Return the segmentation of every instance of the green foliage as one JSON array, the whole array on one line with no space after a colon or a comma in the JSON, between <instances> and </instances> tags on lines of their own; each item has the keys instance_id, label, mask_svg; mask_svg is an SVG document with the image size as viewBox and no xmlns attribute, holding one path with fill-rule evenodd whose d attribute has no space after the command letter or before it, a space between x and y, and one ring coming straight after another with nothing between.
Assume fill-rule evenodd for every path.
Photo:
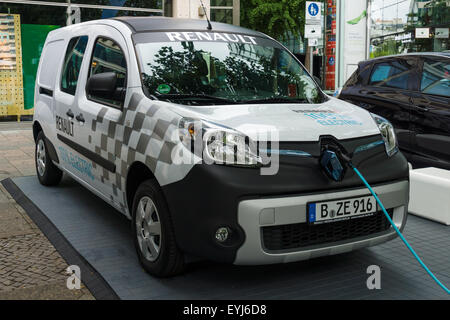
<instances>
[{"instance_id":1,"label":"green foliage","mask_svg":"<svg viewBox=\"0 0 450 320\"><path fill-rule=\"evenodd\" d=\"M285 40L288 32L297 36L304 33L305 15L305 0L243 0L241 3L241 25L245 27L269 34L271 36L276 39Z\"/></svg>"}]
</instances>

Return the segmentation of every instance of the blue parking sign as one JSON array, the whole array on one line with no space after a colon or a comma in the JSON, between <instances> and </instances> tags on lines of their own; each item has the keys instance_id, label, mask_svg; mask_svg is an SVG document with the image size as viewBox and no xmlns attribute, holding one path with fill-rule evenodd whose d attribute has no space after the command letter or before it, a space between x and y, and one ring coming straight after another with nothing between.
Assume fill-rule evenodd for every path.
<instances>
[{"instance_id":1,"label":"blue parking sign","mask_svg":"<svg viewBox=\"0 0 450 320\"><path fill-rule=\"evenodd\" d=\"M333 57L330 57L328 62L330 66L333 66L335 63L335 61Z\"/></svg>"}]
</instances>

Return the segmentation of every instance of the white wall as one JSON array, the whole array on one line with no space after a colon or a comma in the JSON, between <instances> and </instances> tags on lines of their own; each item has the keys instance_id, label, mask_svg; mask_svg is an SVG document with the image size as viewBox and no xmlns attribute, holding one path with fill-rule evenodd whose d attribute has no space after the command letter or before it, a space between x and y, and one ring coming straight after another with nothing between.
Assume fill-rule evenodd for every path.
<instances>
[{"instance_id":1,"label":"white wall","mask_svg":"<svg viewBox=\"0 0 450 320\"><path fill-rule=\"evenodd\" d=\"M358 62L367 59L368 37L368 0L341 0L337 2L337 60L336 79L336 88L339 88L343 86L347 80L357 68ZM348 22L360 16L366 10L366 17L362 18L357 24L349 24Z\"/></svg>"},{"instance_id":2,"label":"white wall","mask_svg":"<svg viewBox=\"0 0 450 320\"><path fill-rule=\"evenodd\" d=\"M201 6L200 0L173 0L173 17L177 18L196 19L203 19L207 20L205 16L199 16L199 9ZM207 11L207 14L210 15L209 6L210 8L210 0L203 0L203 3Z\"/></svg>"}]
</instances>

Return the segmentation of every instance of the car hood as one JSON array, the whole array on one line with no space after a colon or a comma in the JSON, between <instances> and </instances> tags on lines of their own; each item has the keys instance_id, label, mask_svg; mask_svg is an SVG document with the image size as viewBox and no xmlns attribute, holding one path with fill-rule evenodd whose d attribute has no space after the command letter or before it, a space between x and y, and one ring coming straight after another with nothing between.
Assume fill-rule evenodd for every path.
<instances>
[{"instance_id":1,"label":"car hood","mask_svg":"<svg viewBox=\"0 0 450 320\"><path fill-rule=\"evenodd\" d=\"M255 141L264 141L270 131L271 140L278 136L279 141L318 141L321 135L331 135L338 139L347 139L379 134L379 129L368 111L346 102L330 97L327 102L320 104L258 104L207 106L198 106L171 105L173 111L184 117L200 119L216 125L231 128L245 134Z\"/></svg>"}]
</instances>

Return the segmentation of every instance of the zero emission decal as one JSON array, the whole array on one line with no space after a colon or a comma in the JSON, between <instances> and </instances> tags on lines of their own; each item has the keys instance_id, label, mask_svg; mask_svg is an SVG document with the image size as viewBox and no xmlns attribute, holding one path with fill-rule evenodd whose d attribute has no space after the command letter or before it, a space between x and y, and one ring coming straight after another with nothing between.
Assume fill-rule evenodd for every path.
<instances>
[{"instance_id":1,"label":"zero emission decal","mask_svg":"<svg viewBox=\"0 0 450 320\"><path fill-rule=\"evenodd\" d=\"M363 125L363 123L354 119L349 115L342 114L338 114L331 110L315 110L317 111L309 110L293 110L294 112L302 114L314 120L319 124L325 126L355 126L355 125L359 126Z\"/></svg>"},{"instance_id":2,"label":"zero emission decal","mask_svg":"<svg viewBox=\"0 0 450 320\"><path fill-rule=\"evenodd\" d=\"M92 163L88 161L83 159L75 154L74 154L63 147L59 147L60 155L63 162L69 165L76 170L82 174L88 177L92 180L96 179L95 178L92 172L92 167L93 169Z\"/></svg>"}]
</instances>

